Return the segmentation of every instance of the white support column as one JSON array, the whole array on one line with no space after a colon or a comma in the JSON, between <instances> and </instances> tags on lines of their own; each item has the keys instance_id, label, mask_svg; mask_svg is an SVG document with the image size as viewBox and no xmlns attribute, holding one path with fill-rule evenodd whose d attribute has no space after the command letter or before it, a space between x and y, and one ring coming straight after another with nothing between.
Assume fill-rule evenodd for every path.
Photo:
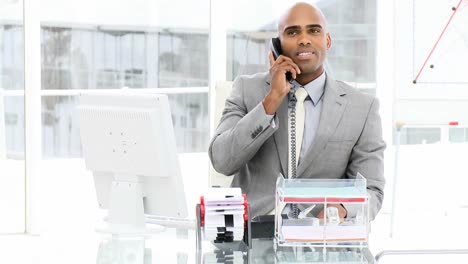
<instances>
[{"instance_id":1,"label":"white support column","mask_svg":"<svg viewBox=\"0 0 468 264\"><path fill-rule=\"evenodd\" d=\"M41 79L40 16L39 12L41 9L39 0L24 0L24 11L23 15L24 27L24 68L25 72L24 76L25 94L25 166L26 188L26 233L33 234L38 234L40 231L40 190L39 186L40 178L40 165L42 148L41 143L42 136L41 135Z\"/></svg>"},{"instance_id":2,"label":"white support column","mask_svg":"<svg viewBox=\"0 0 468 264\"><path fill-rule=\"evenodd\" d=\"M380 114L382 119L383 137L388 146L385 152L385 170L384 174L387 179L394 177L391 181L387 180L387 183L396 183L396 176L395 172L397 171L396 164L395 148L392 142L393 138L395 95L395 62L394 58L395 48L395 27L394 23L395 9L395 1L377 1L377 87L376 93L380 103ZM393 200L390 204L393 213L394 205ZM393 225L391 227L390 236L393 236ZM393 188L386 188L387 191ZM393 214L391 221L393 223ZM393 197L395 192L393 192Z\"/></svg>"},{"instance_id":3,"label":"white support column","mask_svg":"<svg viewBox=\"0 0 468 264\"><path fill-rule=\"evenodd\" d=\"M209 125L209 137L212 138L215 129L214 112L216 108L216 94L215 85L217 81L226 81L227 55L227 23L231 21L229 9L230 1L226 1L210 0L209 42L209 50L210 54L209 65L209 93L208 97ZM214 173L210 162L208 162L209 174ZM211 184L210 175L207 180L207 185Z\"/></svg>"},{"instance_id":4,"label":"white support column","mask_svg":"<svg viewBox=\"0 0 468 264\"><path fill-rule=\"evenodd\" d=\"M380 102L380 112L382 119L384 140L390 145L392 141L394 101L395 82L394 79L395 75L394 52L394 0L390 1L378 1L377 4L377 83L377 96Z\"/></svg>"},{"instance_id":5,"label":"white support column","mask_svg":"<svg viewBox=\"0 0 468 264\"><path fill-rule=\"evenodd\" d=\"M231 21L230 17L230 12L227 12L229 3L224 2L226 1L210 0L210 27L209 31L210 35L210 45L209 49L210 55L210 62L209 69L210 67L209 84L209 102L210 124L210 139L212 136L215 128L214 125L213 112L215 108L215 98L216 100L215 83L218 81L226 81L227 55L227 23Z\"/></svg>"}]
</instances>

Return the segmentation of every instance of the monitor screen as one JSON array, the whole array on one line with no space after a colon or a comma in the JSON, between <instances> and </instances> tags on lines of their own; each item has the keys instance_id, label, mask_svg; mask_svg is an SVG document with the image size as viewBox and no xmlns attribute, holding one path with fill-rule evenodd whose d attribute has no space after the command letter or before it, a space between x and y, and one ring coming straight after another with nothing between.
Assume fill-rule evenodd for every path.
<instances>
[{"instance_id":1,"label":"monitor screen","mask_svg":"<svg viewBox=\"0 0 468 264\"><path fill-rule=\"evenodd\" d=\"M124 91L117 94L103 94L81 95L79 107L80 130L83 154L87 168L93 172L98 202L100 207L108 210L108 221L114 231L120 231L140 229L144 226L144 214L183 218L187 216L187 212L184 188L181 176L168 100L167 95L153 94L137 94Z\"/></svg>"}]
</instances>

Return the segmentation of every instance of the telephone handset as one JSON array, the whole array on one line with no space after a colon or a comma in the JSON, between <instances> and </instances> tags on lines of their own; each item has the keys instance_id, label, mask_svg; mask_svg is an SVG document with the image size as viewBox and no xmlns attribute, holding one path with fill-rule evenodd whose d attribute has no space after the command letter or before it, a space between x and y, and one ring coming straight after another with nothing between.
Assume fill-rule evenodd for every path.
<instances>
[{"instance_id":1,"label":"telephone handset","mask_svg":"<svg viewBox=\"0 0 468 264\"><path fill-rule=\"evenodd\" d=\"M282 51L280 39L277 36L276 38L272 38L271 41L270 45L275 61L282 53ZM292 76L291 72L287 72L286 74L286 78L288 82L291 82L292 78Z\"/></svg>"},{"instance_id":2,"label":"telephone handset","mask_svg":"<svg viewBox=\"0 0 468 264\"><path fill-rule=\"evenodd\" d=\"M289 111L290 129L290 150L291 160L289 160L291 168L291 175L289 175L289 178L296 178L297 176L296 159L299 157L296 157L296 119L295 106L297 101L295 96L293 87L292 86L289 96L289 108L291 108L291 111ZM274 59L276 60L282 52L281 44L280 40L277 36L276 38L272 38L270 43L270 47L272 51ZM294 203L290 204L291 211L287 215L292 218L297 219L299 214L299 210L297 204ZM292 82L292 76L291 72L286 72L286 79L288 82Z\"/></svg>"}]
</instances>

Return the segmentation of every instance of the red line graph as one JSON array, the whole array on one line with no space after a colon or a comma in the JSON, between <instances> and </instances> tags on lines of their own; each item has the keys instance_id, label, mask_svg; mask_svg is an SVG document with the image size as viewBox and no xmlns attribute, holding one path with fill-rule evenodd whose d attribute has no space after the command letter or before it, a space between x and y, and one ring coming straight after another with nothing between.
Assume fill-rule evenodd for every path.
<instances>
[{"instance_id":1,"label":"red line graph","mask_svg":"<svg viewBox=\"0 0 468 264\"><path fill-rule=\"evenodd\" d=\"M453 18L459 9L461 5L464 0L460 0L456 7L453 8L453 12L445 26L441 33L437 39L437 40L433 46L429 54L425 60L418 73L413 81L414 84L416 84L418 79L420 76L424 68L431 57L433 53L443 36L445 32L449 26L452 21Z\"/></svg>"}]
</instances>

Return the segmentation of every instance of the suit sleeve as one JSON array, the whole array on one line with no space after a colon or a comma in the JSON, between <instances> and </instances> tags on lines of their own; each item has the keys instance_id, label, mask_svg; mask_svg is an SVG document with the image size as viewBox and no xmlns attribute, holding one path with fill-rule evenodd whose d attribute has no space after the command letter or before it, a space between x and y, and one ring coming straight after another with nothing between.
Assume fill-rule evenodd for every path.
<instances>
[{"instance_id":1,"label":"suit sleeve","mask_svg":"<svg viewBox=\"0 0 468 264\"><path fill-rule=\"evenodd\" d=\"M351 178L356 176L358 172L366 178L367 182L367 188L370 199L369 216L371 221L374 219L381 208L384 195L385 178L384 177L384 152L386 145L382 137L382 130L381 119L379 115L379 104L378 100L374 98L369 111L361 134L356 144L353 148L347 170L347 176ZM345 205L348 212L348 217L355 217L359 206L349 205Z\"/></svg>"},{"instance_id":2,"label":"suit sleeve","mask_svg":"<svg viewBox=\"0 0 468 264\"><path fill-rule=\"evenodd\" d=\"M263 98L258 98L258 102L252 109L248 109L246 102L248 96L252 97L248 90L255 89L261 89L261 87L244 87L244 82L241 76L234 81L231 95L227 98L220 122L215 132L210 144L208 153L213 166L215 170L225 175L232 175L248 162L257 152L262 145L278 128L278 120L276 115L273 120L266 113L262 103ZM255 100L251 98L247 100Z\"/></svg>"}]
</instances>

